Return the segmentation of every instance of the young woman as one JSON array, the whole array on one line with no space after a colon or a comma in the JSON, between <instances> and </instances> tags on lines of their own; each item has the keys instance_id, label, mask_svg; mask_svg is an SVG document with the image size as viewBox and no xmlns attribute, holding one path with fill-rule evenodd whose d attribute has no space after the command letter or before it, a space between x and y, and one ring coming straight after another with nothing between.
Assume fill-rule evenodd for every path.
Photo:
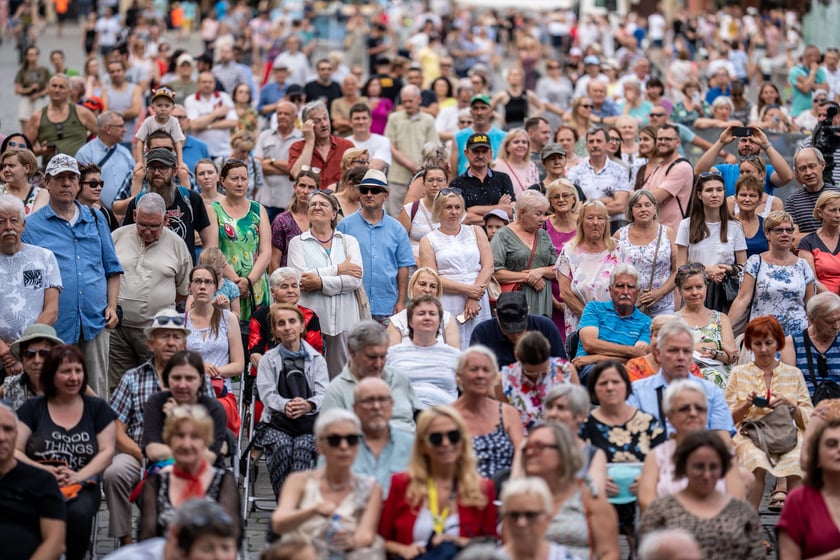
<instances>
[{"instance_id":1,"label":"young woman","mask_svg":"<svg viewBox=\"0 0 840 560\"><path fill-rule=\"evenodd\" d=\"M117 229L120 225L116 217L111 210L101 204L101 195L103 184L101 180L101 169L95 164L80 165L79 191L76 198L81 204L89 207L98 210L107 221L111 231Z\"/></svg>"},{"instance_id":2,"label":"young woman","mask_svg":"<svg viewBox=\"0 0 840 560\"><path fill-rule=\"evenodd\" d=\"M398 217L399 221L407 231L414 255L415 261L419 261L420 240L440 225L432 219L434 200L438 192L448 184L448 174L444 168L436 166L423 168L422 179L424 187L424 194L422 199L405 204Z\"/></svg>"},{"instance_id":3,"label":"young woman","mask_svg":"<svg viewBox=\"0 0 840 560\"><path fill-rule=\"evenodd\" d=\"M572 126L563 124L557 127L554 137L554 141L562 146L566 153L565 172L574 167L582 162L582 157L575 151L581 136L577 129Z\"/></svg>"},{"instance_id":4,"label":"young woman","mask_svg":"<svg viewBox=\"0 0 840 560\"><path fill-rule=\"evenodd\" d=\"M525 74L522 68L515 66L509 69L507 74L507 88L495 95L490 104L494 109L502 105L504 117L505 129L510 130L524 125L525 120L531 116L538 116L544 109L542 102L534 92L525 88Z\"/></svg>"},{"instance_id":5,"label":"young woman","mask_svg":"<svg viewBox=\"0 0 840 560\"><path fill-rule=\"evenodd\" d=\"M289 240L309 229L309 221L307 213L308 200L311 193L320 188L320 175L315 173L310 168L298 174L293 189L293 197L286 210L277 216L271 226L272 251L270 269L273 270L287 265Z\"/></svg>"},{"instance_id":6,"label":"young woman","mask_svg":"<svg viewBox=\"0 0 840 560\"><path fill-rule=\"evenodd\" d=\"M409 279L408 288L409 300L426 295L433 296L439 300L443 293L443 289L440 277L436 271L427 267L421 267L416 270ZM459 326L454 315L448 311L444 309L441 319L441 325L438 339L455 348L460 349L460 341ZM407 317L407 310L404 309L391 317L387 328L390 344L392 346L399 344L409 335L409 327Z\"/></svg>"},{"instance_id":7,"label":"young woman","mask_svg":"<svg viewBox=\"0 0 840 560\"><path fill-rule=\"evenodd\" d=\"M251 90L247 84L242 83L236 86L231 96L233 101L238 118L237 131L247 131L252 133L256 133L258 125L258 114L256 110L252 105Z\"/></svg>"},{"instance_id":8,"label":"young woman","mask_svg":"<svg viewBox=\"0 0 840 560\"><path fill-rule=\"evenodd\" d=\"M220 190L219 175L219 171L215 163L210 159L201 159L195 164L194 173L197 184L200 190L200 194L209 214L211 213L213 203L221 200L225 197Z\"/></svg>"},{"instance_id":9,"label":"young woman","mask_svg":"<svg viewBox=\"0 0 840 560\"><path fill-rule=\"evenodd\" d=\"M509 175L513 184L515 194L518 197L532 185L539 182L539 173L535 163L530 158L530 139L523 128L511 129L505 137L498 157L494 163L493 168Z\"/></svg>"}]
</instances>

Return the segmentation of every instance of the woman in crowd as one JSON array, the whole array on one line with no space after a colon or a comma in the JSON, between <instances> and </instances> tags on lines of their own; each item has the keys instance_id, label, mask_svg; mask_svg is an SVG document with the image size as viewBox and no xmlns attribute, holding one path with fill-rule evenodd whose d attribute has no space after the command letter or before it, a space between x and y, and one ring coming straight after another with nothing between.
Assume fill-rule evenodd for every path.
<instances>
[{"instance_id":1,"label":"woman in crowd","mask_svg":"<svg viewBox=\"0 0 840 560\"><path fill-rule=\"evenodd\" d=\"M198 260L198 264L210 267L214 270L219 280L214 297L214 304L223 309L229 310L235 314L238 321L240 314L240 296L238 286L231 280L224 277L224 270L228 266L228 262L223 253L216 247L210 247L202 250ZM188 296L185 306L186 310L190 308L192 304L192 297Z\"/></svg>"},{"instance_id":2,"label":"woman in crowd","mask_svg":"<svg viewBox=\"0 0 840 560\"><path fill-rule=\"evenodd\" d=\"M584 560L589 558L618 559L620 555L616 514L604 495L586 481L577 479L584 460L574 434L565 424L557 422L539 426L532 430L523 446L520 460L522 472L527 476L540 478L546 482L551 492L554 504L546 535L549 541L566 547L570 553Z\"/></svg>"},{"instance_id":3,"label":"woman in crowd","mask_svg":"<svg viewBox=\"0 0 840 560\"><path fill-rule=\"evenodd\" d=\"M494 276L500 285L517 284L519 289L524 293L529 306L529 314L551 317L553 310L551 294L551 281L554 275L553 266L557 259L557 255L553 242L543 227L549 207L549 203L546 197L536 191L529 190L520 194L517 199L516 219L509 225L496 233L490 245L492 251L495 271Z\"/></svg>"},{"instance_id":4,"label":"woman in crowd","mask_svg":"<svg viewBox=\"0 0 840 560\"><path fill-rule=\"evenodd\" d=\"M505 544L504 551L510 560L572 560L572 556L562 545L546 540L545 536L554 508L554 500L547 484L542 478L534 477L511 479L506 483L501 493L502 538Z\"/></svg>"},{"instance_id":5,"label":"woman in crowd","mask_svg":"<svg viewBox=\"0 0 840 560\"><path fill-rule=\"evenodd\" d=\"M440 340L443 311L439 300L433 295L421 295L410 300L406 311L408 330L408 336L395 346L389 348L386 365L406 373L410 379L419 400L427 407L442 404L451 404L458 397L455 372L455 365L459 351Z\"/></svg>"},{"instance_id":6,"label":"woman in crowd","mask_svg":"<svg viewBox=\"0 0 840 560\"><path fill-rule=\"evenodd\" d=\"M575 132L576 139L573 148L573 152L567 149L567 154L574 153L581 158L588 157L585 138L586 131L594 125L592 114L593 103L589 97L578 97L573 100L571 109L567 115L566 122L571 129ZM570 162L567 162L567 169L571 167ZM562 144L558 137L556 136L557 141ZM560 133L558 128L556 134Z\"/></svg>"},{"instance_id":7,"label":"woman in crowd","mask_svg":"<svg viewBox=\"0 0 840 560\"><path fill-rule=\"evenodd\" d=\"M803 373L809 393L816 403L816 389L825 381L840 383L840 310L840 298L836 293L824 292L813 296L807 305L808 328L799 332L794 332L787 336L781 354L781 361L797 368Z\"/></svg>"},{"instance_id":8,"label":"woman in crowd","mask_svg":"<svg viewBox=\"0 0 840 560\"><path fill-rule=\"evenodd\" d=\"M421 149L420 168L414 175L410 182L406 196L404 200L405 204L411 203L424 197L426 190L426 184L424 180L424 174L426 169L435 167L442 168L448 177L451 175L451 171L450 154L446 146L437 141L425 143ZM430 210L433 205L430 204L425 207ZM440 189L445 188L447 184L442 184Z\"/></svg>"},{"instance_id":9,"label":"woman in crowd","mask_svg":"<svg viewBox=\"0 0 840 560\"><path fill-rule=\"evenodd\" d=\"M424 295L435 296L439 301L443 293L443 289L440 277L436 271L427 267L421 267L415 271L409 279L408 288L409 299L414 299ZM442 314L440 330L438 334L438 340L442 341L456 349L460 349L460 337L458 324L454 315L448 311L444 309ZM390 345L394 346L400 344L409 334L409 328L407 318L407 310L404 309L391 317L387 329Z\"/></svg>"},{"instance_id":10,"label":"woman in crowd","mask_svg":"<svg viewBox=\"0 0 840 560\"><path fill-rule=\"evenodd\" d=\"M458 189L444 189L436 196L433 207L432 220L441 224L420 241L420 265L437 270L441 278L443 293L441 300L444 309L459 318L460 341L462 349L468 346L473 328L480 322L491 317L489 300L485 289L493 272L493 254L482 227L462 224L465 208L464 200Z\"/></svg>"},{"instance_id":11,"label":"woman in crowd","mask_svg":"<svg viewBox=\"0 0 840 560\"><path fill-rule=\"evenodd\" d=\"M751 155L743 158L739 165L740 174L738 179L749 177L757 179L761 187L760 198L755 202L753 212L764 219L770 212L785 209L781 199L775 196L767 194L764 189L766 182L766 166L764 161L761 156L755 155ZM742 211L739 207L739 199L736 191L736 195L727 198L727 205L731 216L739 217Z\"/></svg>"},{"instance_id":12,"label":"woman in crowd","mask_svg":"<svg viewBox=\"0 0 840 560\"><path fill-rule=\"evenodd\" d=\"M565 359L551 356L549 343L546 337L538 331L526 332L517 342L514 352L517 361L502 368L495 387L495 396L499 401L510 403L518 412L523 426L527 432L543 419L542 404L546 396L555 385L566 383L580 384L575 367Z\"/></svg>"},{"instance_id":13,"label":"woman in crowd","mask_svg":"<svg viewBox=\"0 0 840 560\"><path fill-rule=\"evenodd\" d=\"M27 328L21 336L9 346L9 351L16 361L21 363L23 370L20 374L11 375L7 369L6 376L0 389L0 397L10 402L13 409L17 410L28 400L44 393L41 381L41 375L44 363L51 349L55 346L63 343L52 326L35 323Z\"/></svg>"},{"instance_id":14,"label":"woman in crowd","mask_svg":"<svg viewBox=\"0 0 840 560\"><path fill-rule=\"evenodd\" d=\"M407 471L393 475L390 491L384 503L378 532L385 539L387 553L410 560L432 549L441 548L440 553L450 552L445 557L450 558L473 539L485 537L496 538L496 511L493 483L479 476L467 426L460 414L451 407L437 406L424 410L418 418L415 442Z\"/></svg>"},{"instance_id":15,"label":"woman in crowd","mask_svg":"<svg viewBox=\"0 0 840 560\"><path fill-rule=\"evenodd\" d=\"M703 97L700 84L694 77L683 83L681 90L683 94L683 99L675 104L671 117L671 121L691 128L698 119L707 117L710 113L710 107Z\"/></svg>"},{"instance_id":16,"label":"woman in crowd","mask_svg":"<svg viewBox=\"0 0 840 560\"><path fill-rule=\"evenodd\" d=\"M508 132L503 141L499 154L493 165L493 169L505 173L510 177L517 200L519 200L520 195L532 185L539 182L539 172L536 165L530 158L530 141L528 135L523 128L514 128Z\"/></svg>"},{"instance_id":17,"label":"woman in crowd","mask_svg":"<svg viewBox=\"0 0 840 560\"><path fill-rule=\"evenodd\" d=\"M29 149L7 149L0 157L0 167L2 171L3 183L0 187L0 193L13 195L23 202L28 216L47 204L49 200L49 195L47 189L30 184L30 180L38 170L38 164L34 154Z\"/></svg>"},{"instance_id":18,"label":"woman in crowd","mask_svg":"<svg viewBox=\"0 0 840 560\"><path fill-rule=\"evenodd\" d=\"M574 239L566 243L557 260L555 267L560 294L566 307L565 318L567 336L576 331L580 317L586 304L591 301L608 301L611 272L615 265L624 261L623 248L609 235L609 217L605 206L599 201L588 201L582 205L577 218L577 229Z\"/></svg>"},{"instance_id":19,"label":"woman in crowd","mask_svg":"<svg viewBox=\"0 0 840 560\"><path fill-rule=\"evenodd\" d=\"M309 198L312 192L320 188L320 174L314 173L310 168L297 174L293 188L293 197L286 209L275 218L271 226L271 233L272 249L270 266L272 270L287 266L288 252L288 246L291 239L309 229L308 211L307 207Z\"/></svg>"},{"instance_id":20,"label":"woman in crowd","mask_svg":"<svg viewBox=\"0 0 840 560\"><path fill-rule=\"evenodd\" d=\"M429 88L435 95L438 112L442 109L456 105L457 101L454 96L454 91L452 83L449 79L440 76L431 81Z\"/></svg>"},{"instance_id":21,"label":"woman in crowd","mask_svg":"<svg viewBox=\"0 0 840 560\"><path fill-rule=\"evenodd\" d=\"M524 69L515 65L507 70L507 88L494 95L490 105L495 109L501 105L505 130L511 130L518 127L522 127L529 116L537 116L541 114L544 108L541 100L533 91L526 89Z\"/></svg>"},{"instance_id":22,"label":"woman in crowd","mask_svg":"<svg viewBox=\"0 0 840 560\"><path fill-rule=\"evenodd\" d=\"M757 177L743 174L737 179L735 188L736 194L730 198L737 210L731 214L740 222L744 230L748 259L754 255L763 253L769 249L768 242L763 225L764 217L756 213L758 209L761 198L764 193L763 184Z\"/></svg>"},{"instance_id":23,"label":"woman in crowd","mask_svg":"<svg viewBox=\"0 0 840 560\"><path fill-rule=\"evenodd\" d=\"M562 63L555 59L547 59L546 64L546 73L537 80L535 92L543 104L544 110L543 116L548 120L550 127L554 130L562 124L563 116L570 106L574 89L572 81L562 73Z\"/></svg>"},{"instance_id":24,"label":"woman in crowd","mask_svg":"<svg viewBox=\"0 0 840 560\"><path fill-rule=\"evenodd\" d=\"M237 133L243 131L253 133L257 131L258 125L258 114L252 103L252 93L250 87L244 83L240 83L234 89L231 95L237 115L238 121L236 129Z\"/></svg>"},{"instance_id":25,"label":"woman in crowd","mask_svg":"<svg viewBox=\"0 0 840 560\"><path fill-rule=\"evenodd\" d=\"M346 332L360 320L359 309L355 292L361 286L362 278L362 260L357 240L351 236L347 236L335 230L338 219L339 203L335 196L318 190L310 196L307 208L310 229L289 241L289 266L301 273L301 304L313 310L319 317L330 376L334 377L340 372L349 358L346 345Z\"/></svg>"},{"instance_id":26,"label":"woman in crowd","mask_svg":"<svg viewBox=\"0 0 840 560\"><path fill-rule=\"evenodd\" d=\"M641 84L636 78L631 78L623 81L624 99L619 102L619 108L624 115L628 115L634 118L640 126L647 126L650 113L653 108L653 104L644 98L641 89Z\"/></svg>"},{"instance_id":27,"label":"woman in crowd","mask_svg":"<svg viewBox=\"0 0 840 560\"><path fill-rule=\"evenodd\" d=\"M234 313L218 308L214 303L218 277L212 268L201 265L193 268L190 274L190 289L193 300L192 305L186 312L185 328L190 331L187 337L187 349L199 353L204 361L205 372L211 380L215 394L225 409L228 428L235 434L239 432L240 418L236 399L230 378L240 375L244 368L244 353L238 321Z\"/></svg>"},{"instance_id":28,"label":"woman in crowd","mask_svg":"<svg viewBox=\"0 0 840 560\"><path fill-rule=\"evenodd\" d=\"M635 173L634 188L637 191L648 187L648 183L659 163L659 158L657 154L656 148L657 128L650 126L646 126L640 130L639 137L639 148L638 155L635 161L639 166Z\"/></svg>"},{"instance_id":29,"label":"woman in crowd","mask_svg":"<svg viewBox=\"0 0 840 560\"><path fill-rule=\"evenodd\" d=\"M633 358L627 362L625 366L629 378L631 382L646 378L656 374L660 369L661 365L656 357L655 350L658 342L657 339L659 331L663 325L677 317L677 315L660 315L651 319L650 330L650 352L646 355ZM698 377L703 377L700 369L696 363L692 362L690 366L690 374Z\"/></svg>"},{"instance_id":30,"label":"woman in crowd","mask_svg":"<svg viewBox=\"0 0 840 560\"><path fill-rule=\"evenodd\" d=\"M0 154L4 153L8 150L13 149L21 150L26 149L33 151L33 147L31 142L22 132L15 132L6 136L0 143Z\"/></svg>"},{"instance_id":31,"label":"woman in crowd","mask_svg":"<svg viewBox=\"0 0 840 560\"><path fill-rule=\"evenodd\" d=\"M272 331L278 345L266 352L260 361L257 374L257 389L265 407L261 419L264 424L262 433L256 436L266 455L266 462L275 496L279 496L285 480L290 473L309 469L316 455L316 451L313 429L329 380L326 361L323 356L302 338L305 331L303 313L294 305L286 303L272 304L271 313Z\"/></svg>"},{"instance_id":32,"label":"woman in crowd","mask_svg":"<svg viewBox=\"0 0 840 560\"><path fill-rule=\"evenodd\" d=\"M369 106L371 110L371 124L370 129L373 134L383 134L384 132L388 117L393 108L393 102L387 97L383 97L382 93L383 89L379 75L374 75L367 80L362 89L362 96L367 97Z\"/></svg>"},{"instance_id":33,"label":"woman in crowd","mask_svg":"<svg viewBox=\"0 0 840 560\"><path fill-rule=\"evenodd\" d=\"M202 199L208 212L208 215L212 213L212 203L223 200L224 196L220 190L219 173L215 163L210 159L201 159L195 164L194 173L196 183L199 188Z\"/></svg>"},{"instance_id":34,"label":"woman in crowd","mask_svg":"<svg viewBox=\"0 0 840 560\"><path fill-rule=\"evenodd\" d=\"M230 517L234 525L234 532L238 541L241 534L240 499L238 488L232 472L212 465L208 458L208 449L214 440L214 420L201 404L177 404L167 413L163 431L163 440L171 452L173 463L171 468L165 468L149 477L143 488L139 533L139 540L166 536L178 507L189 499L208 499L219 503Z\"/></svg>"},{"instance_id":35,"label":"woman in crowd","mask_svg":"<svg viewBox=\"0 0 840 560\"><path fill-rule=\"evenodd\" d=\"M100 97L101 98L104 85L100 77L100 66L98 57L94 55L95 56L88 56L84 65L83 76L85 79L85 98L96 97Z\"/></svg>"},{"instance_id":36,"label":"woman in crowd","mask_svg":"<svg viewBox=\"0 0 840 560\"><path fill-rule=\"evenodd\" d=\"M361 167L367 170L370 165L370 156L367 148L349 148L343 154L340 161L340 168L342 175L338 182L326 186L325 189L336 193L346 187L342 183L343 174L350 169L357 167Z\"/></svg>"},{"instance_id":37,"label":"woman in crowd","mask_svg":"<svg viewBox=\"0 0 840 560\"><path fill-rule=\"evenodd\" d=\"M821 425L813 434L813 438L808 441L810 460L804 464L805 474L804 484L791 492L787 500L776 528L779 558L797 560L807 558L830 558L837 553L840 540L840 530L834 514L840 507L840 496L837 491L840 486L840 469L836 458L838 443L840 439L840 419L835 418Z\"/></svg>"},{"instance_id":38,"label":"woman in crowd","mask_svg":"<svg viewBox=\"0 0 840 560\"><path fill-rule=\"evenodd\" d=\"M719 96L712 102L710 110L710 117L700 117L694 122L693 127L698 129L717 128L726 128L730 126L745 126L742 121L736 120L732 117L735 107L731 99L725 96Z\"/></svg>"},{"instance_id":39,"label":"woman in crowd","mask_svg":"<svg viewBox=\"0 0 840 560\"><path fill-rule=\"evenodd\" d=\"M672 436L663 443L657 446L646 456L639 481L637 494L640 511L644 513L656 499L672 495L684 489L688 482L675 473L674 451L691 432L705 430L707 421L708 402L704 388L700 383L690 378L674 380L668 384L662 399L662 409L669 425L673 430ZM720 475L720 480L714 480L719 491L738 498L746 499L748 487L737 466ZM714 437L722 437L719 433Z\"/></svg>"},{"instance_id":40,"label":"woman in crowd","mask_svg":"<svg viewBox=\"0 0 840 560\"><path fill-rule=\"evenodd\" d=\"M495 355L486 347L475 345L468 348L458 356L456 366L456 378L461 394L453 406L463 417L472 440L472 446L477 462L478 472L484 477L493 479L496 474L511 469L515 452L519 447L524 435L522 423L518 411L512 406L492 398L493 386L499 370Z\"/></svg>"},{"instance_id":41,"label":"woman in crowd","mask_svg":"<svg viewBox=\"0 0 840 560\"><path fill-rule=\"evenodd\" d=\"M368 170L366 166L355 166L343 172L335 196L340 206L338 217L339 220L356 212L361 208L360 193L357 187Z\"/></svg>"},{"instance_id":42,"label":"woman in crowd","mask_svg":"<svg viewBox=\"0 0 840 560\"><path fill-rule=\"evenodd\" d=\"M103 184L101 177L101 169L95 164L81 164L80 167L79 189L76 198L81 204L90 208L98 210L101 214L103 218L107 220L110 230L113 231L121 226L113 212L101 204L101 195Z\"/></svg>"},{"instance_id":43,"label":"woman in crowd","mask_svg":"<svg viewBox=\"0 0 840 560\"><path fill-rule=\"evenodd\" d=\"M674 473L677 478L686 480L685 488L671 495L655 500L642 516L639 531L640 538L655 530L673 528L685 529L692 533L700 546L704 558L734 558L748 560L767 557L762 540L762 524L757 512L745 501L722 492L717 486L734 466L729 449L718 434L704 430L697 430L687 435L677 444L674 456Z\"/></svg>"},{"instance_id":44,"label":"woman in crowd","mask_svg":"<svg viewBox=\"0 0 840 560\"><path fill-rule=\"evenodd\" d=\"M726 385L731 365L738 361L738 354L731 324L727 315L717 310L709 309L706 305L708 284L706 267L699 263L690 263L681 266L677 271L676 285L684 306L676 313L691 330L695 343L695 349L701 358L694 363L700 366L703 376L723 389Z\"/></svg>"},{"instance_id":45,"label":"woman in crowd","mask_svg":"<svg viewBox=\"0 0 840 560\"><path fill-rule=\"evenodd\" d=\"M572 182L562 179L557 179L547 183L545 195L550 204L549 213L545 221L545 229L549 236L557 254L561 253L565 244L574 238L577 231L577 215L579 203L577 190ZM565 341L565 327L564 312L565 308L556 278L552 277L551 285L552 303L552 319L561 334L561 338Z\"/></svg>"},{"instance_id":46,"label":"woman in crowd","mask_svg":"<svg viewBox=\"0 0 840 560\"><path fill-rule=\"evenodd\" d=\"M755 356L753 362L733 368L725 393L727 402L736 425L746 419L756 421L764 417L780 406L789 407L798 430L796 447L788 452L771 458L747 436L738 433L733 437L733 444L740 464L756 477L748 500L758 509L764 492L766 473L770 473L776 478L787 478L787 488L794 488L804 474L799 464L800 450L806 425L813 409L801 370L776 360L777 352L784 348L784 335L779 321L774 316L760 316L747 323L744 340L745 345ZM781 509L784 502L785 491L777 490L771 497L768 507Z\"/></svg>"},{"instance_id":47,"label":"woman in crowd","mask_svg":"<svg viewBox=\"0 0 840 560\"><path fill-rule=\"evenodd\" d=\"M689 263L703 263L708 277L708 288L706 296L706 307L727 313L734 297L727 295L722 282L728 281L733 284L746 260L746 244L743 229L737 221L730 220L725 201L725 191L722 176L715 171L698 175L693 190L694 194L688 217L681 221L677 233L677 267Z\"/></svg>"},{"instance_id":48,"label":"woman in crowd","mask_svg":"<svg viewBox=\"0 0 840 560\"><path fill-rule=\"evenodd\" d=\"M799 256L807 262L817 280L817 287L820 292L824 290L837 294L840 290L840 233L840 193L833 191L825 191L819 197L814 208L813 215L821 224L817 230L804 236L798 244Z\"/></svg>"},{"instance_id":49,"label":"woman in crowd","mask_svg":"<svg viewBox=\"0 0 840 560\"><path fill-rule=\"evenodd\" d=\"M85 394L89 377L82 353L74 346L59 344L51 349L45 360L40 379L44 394L27 401L19 408L15 458L48 471L54 475L67 501L66 556L67 560L81 560L87 552L94 514L98 511L101 499L100 476L111 463L115 452L117 430L114 413L105 400ZM79 441L85 441L85 445L73 445Z\"/></svg>"},{"instance_id":50,"label":"woman in crowd","mask_svg":"<svg viewBox=\"0 0 840 560\"><path fill-rule=\"evenodd\" d=\"M749 121L754 122L759 121L759 115L766 105L777 105L783 108L783 112L787 115L787 107L782 98L777 86L771 82L767 82L762 84L759 90L757 102L751 109Z\"/></svg>"},{"instance_id":51,"label":"woman in crowd","mask_svg":"<svg viewBox=\"0 0 840 560\"><path fill-rule=\"evenodd\" d=\"M221 169L220 177L226 194L223 200L213 203L211 219L215 219L219 232L219 246L230 264L225 275L236 281L242 297L240 320L245 322L246 326L252 312L260 305L267 305L269 301L268 276L266 272L271 256L271 228L265 208L260 204L247 198L249 170L245 163L237 160L228 160Z\"/></svg>"},{"instance_id":52,"label":"woman in crowd","mask_svg":"<svg viewBox=\"0 0 840 560\"><path fill-rule=\"evenodd\" d=\"M445 169L437 166L431 166L423 169L422 174L422 180L424 187L423 197L412 202L405 204L398 217L399 221L407 231L416 263L419 262L420 240L440 225L432 219L435 198L440 190L447 187L448 177Z\"/></svg>"},{"instance_id":53,"label":"woman in crowd","mask_svg":"<svg viewBox=\"0 0 840 560\"><path fill-rule=\"evenodd\" d=\"M652 317L662 314L670 314L674 312L674 279L676 272L676 255L675 234L671 228L659 222L659 205L652 193L646 189L634 192L628 201L626 215L630 223L617 231L613 236L623 245L626 260L633 263L638 272L640 285L638 305L641 310Z\"/></svg>"},{"instance_id":54,"label":"woman in crowd","mask_svg":"<svg viewBox=\"0 0 840 560\"><path fill-rule=\"evenodd\" d=\"M28 46L24 53L22 63L14 78L14 94L20 96L17 112L21 130L25 130L27 123L34 112L44 106L49 101L48 94L48 84L51 73L47 68L39 64L40 49L35 46Z\"/></svg>"},{"instance_id":55,"label":"woman in crowd","mask_svg":"<svg viewBox=\"0 0 840 560\"><path fill-rule=\"evenodd\" d=\"M358 559L385 560L383 541L377 534L378 524L382 508L382 489L373 477L354 474L351 470L362 438L360 421L352 412L341 409L332 409L325 412L315 421L314 430L315 445L319 455L324 459L323 467L290 474L283 486L277 507L271 517L271 530L286 537L304 536L310 538L321 558L341 557L353 560ZM341 526L335 531L336 522Z\"/></svg>"},{"instance_id":56,"label":"woman in crowd","mask_svg":"<svg viewBox=\"0 0 840 560\"><path fill-rule=\"evenodd\" d=\"M562 146L566 153L566 163L565 168L566 172L583 161L582 157L575 151L582 135L574 126L562 124L555 129L554 141ZM585 135L585 129L583 134Z\"/></svg>"},{"instance_id":57,"label":"woman in crowd","mask_svg":"<svg viewBox=\"0 0 840 560\"><path fill-rule=\"evenodd\" d=\"M791 250L793 246L795 229L792 216L785 211L773 211L765 218L763 224L769 247L769 251L750 257L744 269L743 279L737 298L733 303L729 313L731 321L736 324L746 317L755 317L770 315L778 318L785 335L803 331L808 325L806 310L807 301L815 294L815 279L812 270L804 259L797 257Z\"/></svg>"},{"instance_id":58,"label":"woman in crowd","mask_svg":"<svg viewBox=\"0 0 840 560\"><path fill-rule=\"evenodd\" d=\"M247 173L247 196L252 199L259 190L263 188L265 184L261 163L254 158L252 154L256 143L256 136L255 132L248 130L240 130L231 135L231 153L229 157L225 158L217 158L216 164L220 169L224 167L225 163L230 160L237 160L244 163ZM238 89L242 87L238 85Z\"/></svg>"},{"instance_id":59,"label":"woman in crowd","mask_svg":"<svg viewBox=\"0 0 840 560\"><path fill-rule=\"evenodd\" d=\"M614 126L606 127L607 135L606 153L609 160L613 161L629 171L630 167L629 163L625 162L622 150L622 139L620 130Z\"/></svg>"}]
</instances>

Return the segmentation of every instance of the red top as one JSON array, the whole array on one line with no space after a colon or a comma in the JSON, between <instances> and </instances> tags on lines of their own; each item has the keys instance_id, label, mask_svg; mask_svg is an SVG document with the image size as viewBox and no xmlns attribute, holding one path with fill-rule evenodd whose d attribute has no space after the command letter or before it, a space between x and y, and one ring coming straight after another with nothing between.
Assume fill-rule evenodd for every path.
<instances>
[{"instance_id":1,"label":"red top","mask_svg":"<svg viewBox=\"0 0 840 560\"><path fill-rule=\"evenodd\" d=\"M317 149L313 150L310 167L316 167L321 169L319 182L322 189L326 189L330 185L336 183L340 180L342 172L340 166L342 156L347 149L354 148L352 141L332 135L330 137L331 143L326 162L323 159ZM291 144L289 151L289 157L288 164L290 170L293 167L300 156L306 140L300 140Z\"/></svg>"},{"instance_id":2,"label":"red top","mask_svg":"<svg viewBox=\"0 0 840 560\"><path fill-rule=\"evenodd\" d=\"M777 532L783 530L799 546L802 558L813 558L837 550L840 546L840 531L833 521L820 490L803 484L791 491L787 497L783 511L776 527Z\"/></svg>"},{"instance_id":3,"label":"red top","mask_svg":"<svg viewBox=\"0 0 840 560\"><path fill-rule=\"evenodd\" d=\"M407 473L403 472L392 475L390 490L387 498L384 503L379 530L380 535L387 541L391 541L406 545L413 542L413 530L420 509L411 507L406 500L406 493L410 480ZM487 505L482 509L472 506L466 506L458 505L458 511L461 537L473 538L482 537L497 537L496 527L497 521L496 507L493 503L495 499L495 490L492 482L482 477L481 482L481 491L487 498Z\"/></svg>"}]
</instances>

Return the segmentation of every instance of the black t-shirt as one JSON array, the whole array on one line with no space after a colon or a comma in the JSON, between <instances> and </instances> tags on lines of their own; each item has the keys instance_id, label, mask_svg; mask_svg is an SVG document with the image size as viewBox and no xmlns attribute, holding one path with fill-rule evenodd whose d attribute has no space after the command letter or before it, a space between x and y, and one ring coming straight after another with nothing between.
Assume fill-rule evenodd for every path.
<instances>
[{"instance_id":1,"label":"black t-shirt","mask_svg":"<svg viewBox=\"0 0 840 560\"><path fill-rule=\"evenodd\" d=\"M325 86L316 81L310 81L304 86L304 90L307 102L311 101L322 100L328 109L330 108L333 100L342 96L342 92L338 83L331 81L329 85Z\"/></svg>"},{"instance_id":2,"label":"black t-shirt","mask_svg":"<svg viewBox=\"0 0 840 560\"><path fill-rule=\"evenodd\" d=\"M41 518L66 521L66 506L55 477L46 471L18 461L17 466L0 478L0 542L3 548L2 558L13 559L29 559L43 541L40 525Z\"/></svg>"},{"instance_id":3,"label":"black t-shirt","mask_svg":"<svg viewBox=\"0 0 840 560\"><path fill-rule=\"evenodd\" d=\"M474 329L470 339L470 346L478 344L484 345L491 349L496 355L499 367L503 367L517 361L514 354L514 343L504 335L496 318L481 321ZM526 331L537 331L542 333L548 340L550 344L550 356L555 357L567 358L559 331L550 318L539 315L529 315L527 324Z\"/></svg>"},{"instance_id":4,"label":"black t-shirt","mask_svg":"<svg viewBox=\"0 0 840 560\"><path fill-rule=\"evenodd\" d=\"M42 396L36 397L25 402L18 411L19 418L32 432L26 444L25 450L27 457L37 462L48 462L52 464L63 464L77 472L88 464L99 451L97 440L97 435L116 419L116 415L105 400L87 395L82 395L84 407L80 421L69 430L55 424L49 414L46 397Z\"/></svg>"},{"instance_id":5,"label":"black t-shirt","mask_svg":"<svg viewBox=\"0 0 840 560\"><path fill-rule=\"evenodd\" d=\"M167 400L173 395L169 390L152 394L145 403L142 443L143 448L152 443L163 443L163 429L166 417L163 412L163 407ZM214 441L210 446L210 450L214 452L220 460L224 460L220 455L222 445L226 438L226 413L221 404L214 398L201 393L197 403L205 407L213 420L214 428Z\"/></svg>"}]
</instances>

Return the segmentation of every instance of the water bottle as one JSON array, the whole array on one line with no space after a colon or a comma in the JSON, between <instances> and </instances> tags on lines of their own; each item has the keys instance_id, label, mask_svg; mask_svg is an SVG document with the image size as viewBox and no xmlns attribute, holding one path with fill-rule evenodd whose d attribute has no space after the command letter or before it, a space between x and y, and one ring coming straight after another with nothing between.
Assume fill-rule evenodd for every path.
<instances>
[{"instance_id":1,"label":"water bottle","mask_svg":"<svg viewBox=\"0 0 840 560\"><path fill-rule=\"evenodd\" d=\"M327 548L327 560L344 560L344 551L341 549L335 546L334 541L335 535L342 530L341 520L339 514L334 513L326 530L325 537Z\"/></svg>"}]
</instances>

